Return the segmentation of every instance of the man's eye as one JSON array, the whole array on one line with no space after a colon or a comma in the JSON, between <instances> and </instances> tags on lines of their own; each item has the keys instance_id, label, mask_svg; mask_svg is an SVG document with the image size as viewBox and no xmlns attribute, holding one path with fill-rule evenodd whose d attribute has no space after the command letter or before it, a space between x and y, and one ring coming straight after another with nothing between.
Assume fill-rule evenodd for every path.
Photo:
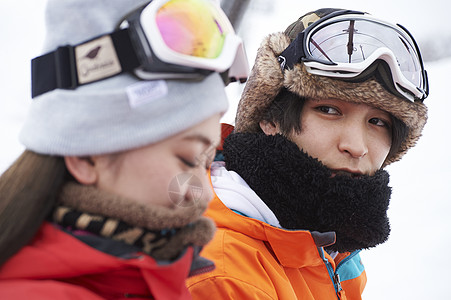
<instances>
[{"instance_id":1,"label":"man's eye","mask_svg":"<svg viewBox=\"0 0 451 300\"><path fill-rule=\"evenodd\" d=\"M381 119L377 118L373 118L369 120L369 123L373 124L377 126L385 127L390 128L390 124L387 122Z\"/></svg>"},{"instance_id":2,"label":"man's eye","mask_svg":"<svg viewBox=\"0 0 451 300\"><path fill-rule=\"evenodd\" d=\"M328 106L318 106L320 107L315 108L319 111L326 114L332 114L336 115L339 114L339 111L335 108Z\"/></svg>"}]
</instances>

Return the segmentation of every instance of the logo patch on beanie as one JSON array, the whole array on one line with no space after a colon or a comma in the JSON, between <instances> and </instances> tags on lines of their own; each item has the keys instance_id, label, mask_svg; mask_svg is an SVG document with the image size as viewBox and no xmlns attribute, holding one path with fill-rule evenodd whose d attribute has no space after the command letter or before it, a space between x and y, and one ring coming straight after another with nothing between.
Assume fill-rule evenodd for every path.
<instances>
[{"instance_id":1,"label":"logo patch on beanie","mask_svg":"<svg viewBox=\"0 0 451 300\"><path fill-rule=\"evenodd\" d=\"M83 84L95 81L115 75L121 72L122 69L113 44L112 40L110 36L104 36L102 37L80 45L75 48L75 54L77 69L78 80L80 84Z\"/></svg>"},{"instance_id":2,"label":"logo patch on beanie","mask_svg":"<svg viewBox=\"0 0 451 300\"><path fill-rule=\"evenodd\" d=\"M168 89L166 81L162 80L156 80L152 81L142 81L131 85L127 87L126 92L128 96L130 106L133 108L146 104L166 96L168 93Z\"/></svg>"}]
</instances>

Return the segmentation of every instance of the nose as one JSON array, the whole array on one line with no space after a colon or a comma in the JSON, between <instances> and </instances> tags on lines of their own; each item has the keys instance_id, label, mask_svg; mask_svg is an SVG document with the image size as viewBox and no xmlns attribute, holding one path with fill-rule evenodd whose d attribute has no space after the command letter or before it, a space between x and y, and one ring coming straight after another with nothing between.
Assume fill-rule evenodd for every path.
<instances>
[{"instance_id":1,"label":"nose","mask_svg":"<svg viewBox=\"0 0 451 300\"><path fill-rule=\"evenodd\" d=\"M209 178L206 179L208 180L204 180L203 185L203 201L206 201L207 203L207 204L212 200L214 196L213 189L210 182Z\"/></svg>"},{"instance_id":2,"label":"nose","mask_svg":"<svg viewBox=\"0 0 451 300\"><path fill-rule=\"evenodd\" d=\"M209 172L205 172L205 170L198 170L195 174L194 176L196 177L198 181L197 192L197 197L194 197L195 204L198 205L204 206L208 205L211 200L213 199L214 195L212 186L210 180L209 176Z\"/></svg>"},{"instance_id":3,"label":"nose","mask_svg":"<svg viewBox=\"0 0 451 300\"><path fill-rule=\"evenodd\" d=\"M367 136L366 132L365 127L360 124L352 123L354 124L348 124L348 126L343 127L341 131L338 147L340 151L349 155L353 158L363 158L368 152Z\"/></svg>"}]
</instances>

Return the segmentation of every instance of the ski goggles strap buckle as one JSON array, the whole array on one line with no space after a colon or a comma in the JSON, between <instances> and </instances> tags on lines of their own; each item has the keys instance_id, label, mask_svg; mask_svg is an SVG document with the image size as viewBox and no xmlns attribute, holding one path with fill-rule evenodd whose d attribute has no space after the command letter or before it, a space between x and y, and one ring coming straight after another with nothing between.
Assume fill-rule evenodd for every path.
<instances>
[{"instance_id":1,"label":"ski goggles strap buckle","mask_svg":"<svg viewBox=\"0 0 451 300\"><path fill-rule=\"evenodd\" d=\"M303 47L304 33L300 32L298 35L288 47L279 55L278 60L280 64L282 70L294 68L293 67L295 64L300 62L303 57L305 57L305 55Z\"/></svg>"}]
</instances>

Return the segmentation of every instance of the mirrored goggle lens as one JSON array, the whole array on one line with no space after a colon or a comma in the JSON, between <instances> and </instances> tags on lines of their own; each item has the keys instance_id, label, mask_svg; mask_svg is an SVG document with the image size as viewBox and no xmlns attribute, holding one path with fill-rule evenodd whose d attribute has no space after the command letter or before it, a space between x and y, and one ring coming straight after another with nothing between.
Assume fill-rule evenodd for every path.
<instances>
[{"instance_id":1,"label":"mirrored goggle lens","mask_svg":"<svg viewBox=\"0 0 451 300\"><path fill-rule=\"evenodd\" d=\"M419 88L423 88L422 67L416 49L415 44L408 35L394 27L368 20L353 19L351 20L343 20L328 24L312 33L308 41L308 47L311 58L328 64L333 63L358 63L363 61L371 55L376 50L382 47L390 49L393 53L404 77L413 84Z\"/></svg>"},{"instance_id":2,"label":"mirrored goggle lens","mask_svg":"<svg viewBox=\"0 0 451 300\"><path fill-rule=\"evenodd\" d=\"M158 10L156 17L157 26L164 41L168 47L178 53L203 58L217 58L223 49L224 41L229 29L222 19L219 13L214 5L208 1L202 0L170 0Z\"/></svg>"}]
</instances>

